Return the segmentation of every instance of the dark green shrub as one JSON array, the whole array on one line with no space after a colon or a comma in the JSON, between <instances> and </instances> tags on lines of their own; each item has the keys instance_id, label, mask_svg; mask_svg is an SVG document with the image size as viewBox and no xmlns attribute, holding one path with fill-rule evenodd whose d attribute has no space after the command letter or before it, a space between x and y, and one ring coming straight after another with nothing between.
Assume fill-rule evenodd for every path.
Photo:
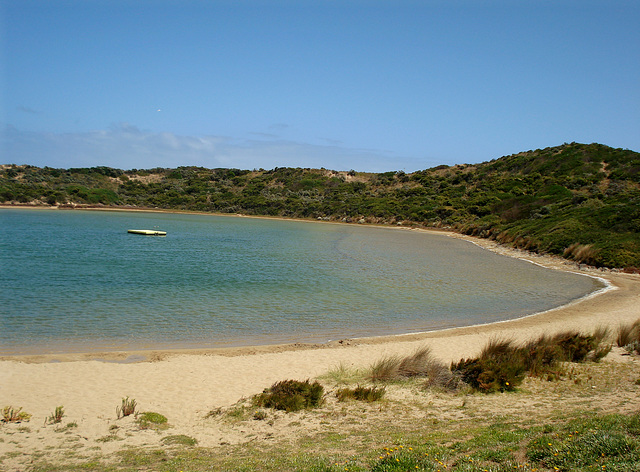
<instances>
[{"instance_id":1,"label":"dark green shrub","mask_svg":"<svg viewBox=\"0 0 640 472\"><path fill-rule=\"evenodd\" d=\"M255 397L254 402L256 406L272 408L289 412L296 411L307 408L317 407L322 403L324 390L321 384L316 381L312 383L308 380L304 381L290 380L285 380L273 384L270 388L266 389L260 394Z\"/></svg>"},{"instance_id":2,"label":"dark green shrub","mask_svg":"<svg viewBox=\"0 0 640 472\"><path fill-rule=\"evenodd\" d=\"M526 370L520 357L515 356L512 361L504 359L484 358L469 359L463 360L452 366L452 371L459 373L463 381L475 389L485 393L512 391L521 383L525 375Z\"/></svg>"},{"instance_id":3,"label":"dark green shrub","mask_svg":"<svg viewBox=\"0 0 640 472\"><path fill-rule=\"evenodd\" d=\"M495 340L489 342L478 358L463 359L457 363L452 363L451 370L460 376L462 380L473 388L485 393L511 391L522 382L526 372L526 367L521 350L514 347L512 341L499 341Z\"/></svg>"}]
</instances>

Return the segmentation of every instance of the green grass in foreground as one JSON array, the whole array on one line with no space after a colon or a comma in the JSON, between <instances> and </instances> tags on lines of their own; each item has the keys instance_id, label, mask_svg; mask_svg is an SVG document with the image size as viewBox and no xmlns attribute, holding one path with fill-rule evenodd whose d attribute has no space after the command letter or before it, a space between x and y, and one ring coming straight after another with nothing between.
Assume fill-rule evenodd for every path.
<instances>
[{"instance_id":1,"label":"green grass in foreground","mask_svg":"<svg viewBox=\"0 0 640 472\"><path fill-rule=\"evenodd\" d=\"M434 472L529 471L611 471L626 472L640 469L640 415L611 415L601 416L585 413L576 418L553 424L526 426L503 421L487 426L432 430L425 423L423 432L406 433L396 444L382 444L371 450L342 455L341 453L323 454L307 451L304 447L278 446L271 447L231 446L224 450L193 447L188 445L158 449L132 448L119 452L112 458L89 459L77 464L58 465L37 461L30 470L34 472L77 471L132 471L195 472L216 470L239 471L276 471L335 472L339 471L388 472L413 470ZM315 451L336 451L340 438L329 435L313 438Z\"/></svg>"}]
</instances>

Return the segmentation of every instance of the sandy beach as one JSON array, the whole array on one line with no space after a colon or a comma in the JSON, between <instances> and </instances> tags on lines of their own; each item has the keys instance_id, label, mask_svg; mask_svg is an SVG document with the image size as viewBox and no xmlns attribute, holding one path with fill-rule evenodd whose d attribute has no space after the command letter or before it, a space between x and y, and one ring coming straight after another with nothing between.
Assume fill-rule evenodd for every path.
<instances>
[{"instance_id":1,"label":"sandy beach","mask_svg":"<svg viewBox=\"0 0 640 472\"><path fill-rule=\"evenodd\" d=\"M489 339L501 338L524 341L544 333L549 334L565 330L589 332L601 326L616 330L620 323L640 320L640 276L579 267L562 259L522 253L498 246L490 241L473 240L488 249L527 259L555 270L571 270L602 278L610 284L609 290L558 309L516 320L487 325L400 336L341 340L322 345L266 346L205 351L159 351L73 354L6 357L0 359L0 406L13 405L33 415L29 423L31 434L17 445L9 439L19 426L13 425L0 426L0 457L15 450L26 456L48 445L54 445L61 441L53 426L42 426L56 406L63 405L66 413L64 423L75 422L83 443L95 443L96 439L105 436L116 419L116 408L124 397L135 398L141 411L160 412L169 418L174 434L185 434L197 438L201 446L211 446L234 441L204 419L207 413L218 408L227 408L242 399L258 393L275 382L286 379L313 379L338 366L363 369L385 356L410 354L420 347L429 346L435 356L446 363L477 354ZM151 436L141 434L127 441L128 444L148 444ZM100 446L105 453L122 445L103 442Z\"/></svg>"}]
</instances>

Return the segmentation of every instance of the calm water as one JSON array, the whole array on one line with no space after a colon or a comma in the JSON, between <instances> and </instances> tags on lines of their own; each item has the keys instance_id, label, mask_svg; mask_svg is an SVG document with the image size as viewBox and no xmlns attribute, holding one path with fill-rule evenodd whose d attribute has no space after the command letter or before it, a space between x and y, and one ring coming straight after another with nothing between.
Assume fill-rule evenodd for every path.
<instances>
[{"instance_id":1,"label":"calm water","mask_svg":"<svg viewBox=\"0 0 640 472\"><path fill-rule=\"evenodd\" d=\"M215 347L292 342L316 342L362 336L411 332L502 320L554 308L602 287L600 282L587 277L545 269L532 264L488 252L472 244L442 235L358 226L199 215L143 213L0 209L0 353L59 352L84 350L186 347ZM167 237L150 237L128 234L127 229L155 229L167 230Z\"/></svg>"}]
</instances>

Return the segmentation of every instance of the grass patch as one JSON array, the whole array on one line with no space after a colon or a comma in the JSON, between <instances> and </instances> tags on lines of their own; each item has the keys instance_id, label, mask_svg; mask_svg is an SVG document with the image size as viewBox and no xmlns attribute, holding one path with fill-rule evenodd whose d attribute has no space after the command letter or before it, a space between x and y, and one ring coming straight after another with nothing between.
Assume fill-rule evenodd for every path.
<instances>
[{"instance_id":1,"label":"grass patch","mask_svg":"<svg viewBox=\"0 0 640 472\"><path fill-rule=\"evenodd\" d=\"M550 469L559 470L607 470L622 471L639 470L640 462L640 416L609 415L601 417L595 417L584 420L576 420L569 423L556 434L543 434L531 441L527 447L527 457L533 462Z\"/></svg>"},{"instance_id":2,"label":"grass patch","mask_svg":"<svg viewBox=\"0 0 640 472\"><path fill-rule=\"evenodd\" d=\"M104 436L101 437L96 439L97 442L106 443L106 442L119 441L123 440L123 438L121 438L112 432L111 434Z\"/></svg>"},{"instance_id":3,"label":"grass patch","mask_svg":"<svg viewBox=\"0 0 640 472\"><path fill-rule=\"evenodd\" d=\"M174 445L193 446L197 445L198 441L196 439L186 435L170 435L172 436L167 436L162 439L162 443L166 445Z\"/></svg>"},{"instance_id":4,"label":"grass patch","mask_svg":"<svg viewBox=\"0 0 640 472\"><path fill-rule=\"evenodd\" d=\"M324 389L320 383L316 381L312 383L308 380L304 381L290 380L285 380L273 384L270 388L266 389L260 394L254 397L254 406L271 408L288 412L297 411L303 409L318 407L322 403L323 397Z\"/></svg>"},{"instance_id":5,"label":"grass patch","mask_svg":"<svg viewBox=\"0 0 640 472\"><path fill-rule=\"evenodd\" d=\"M336 391L336 396L339 401L355 400L369 402L373 402L381 400L386 392L386 388L370 387L364 387L359 385L353 388L341 388Z\"/></svg>"},{"instance_id":6,"label":"grass patch","mask_svg":"<svg viewBox=\"0 0 640 472\"><path fill-rule=\"evenodd\" d=\"M194 438L183 435L167 436L160 441L165 445L174 447L164 449L130 448L116 454L115 461L103 462L95 459L85 463L61 465L37 462L29 469L35 471L69 471L90 470L98 472L140 470L156 470L202 472L212 470L273 472L277 471L326 472L350 471L371 472L396 472L414 470L434 472L479 472L483 471L504 472L516 470L533 471L608 471L627 472L640 469L640 415L604 415L582 411L575 414L575 419L554 419L552 424L527 421L523 423L506 418L498 422L489 424L466 423L462 425L449 422L426 429L402 430L392 433L382 425L368 435L355 437L354 442L346 442L350 434L330 433L308 437L310 447L298 447L289 443L264 445L240 444L223 448L197 448ZM361 447L352 449L355 443Z\"/></svg>"},{"instance_id":7,"label":"grass patch","mask_svg":"<svg viewBox=\"0 0 640 472\"><path fill-rule=\"evenodd\" d=\"M338 385L346 385L357 382L364 379L364 374L358 369L351 368L341 363L333 367L325 374L321 378Z\"/></svg>"},{"instance_id":8,"label":"grass patch","mask_svg":"<svg viewBox=\"0 0 640 472\"><path fill-rule=\"evenodd\" d=\"M137 415L136 421L141 429L149 429L153 428L158 429L163 429L167 427L168 419L164 415L154 412L144 412Z\"/></svg>"},{"instance_id":9,"label":"grass patch","mask_svg":"<svg viewBox=\"0 0 640 472\"><path fill-rule=\"evenodd\" d=\"M72 429L78 427L77 422L70 422L65 425L65 426L61 428L57 428L56 431L60 433L67 432L71 430Z\"/></svg>"}]
</instances>

